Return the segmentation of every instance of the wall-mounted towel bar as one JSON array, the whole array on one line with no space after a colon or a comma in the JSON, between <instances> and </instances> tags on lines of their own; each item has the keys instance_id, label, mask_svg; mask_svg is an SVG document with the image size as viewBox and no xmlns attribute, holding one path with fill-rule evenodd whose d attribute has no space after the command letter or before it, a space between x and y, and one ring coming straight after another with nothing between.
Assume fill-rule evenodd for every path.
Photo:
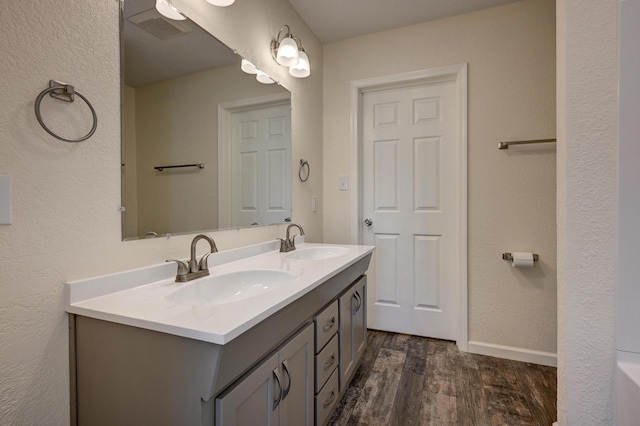
<instances>
[{"instance_id":1,"label":"wall-mounted towel bar","mask_svg":"<svg viewBox=\"0 0 640 426\"><path fill-rule=\"evenodd\" d=\"M95 132L97 127L97 115L92 105L87 98L75 90L74 86L69 84L53 80L49 80L49 87L43 90L37 97L34 106L35 114L38 122L46 132L57 139L67 142L75 143L84 141L91 137ZM74 139L67 138L59 136L46 126L42 118L40 109L42 100L47 93L52 97L56 99L71 103L74 102L75 96L76 95L84 101L88 107L92 115L92 126L89 132L84 136Z\"/></svg>"},{"instance_id":2,"label":"wall-mounted towel bar","mask_svg":"<svg viewBox=\"0 0 640 426\"><path fill-rule=\"evenodd\" d=\"M157 166L153 168L159 171L163 171L164 169L177 168L194 167L198 167L199 169L203 169L204 167L204 163L199 163L195 164L176 165L164 166Z\"/></svg>"},{"instance_id":3,"label":"wall-mounted towel bar","mask_svg":"<svg viewBox=\"0 0 640 426\"><path fill-rule=\"evenodd\" d=\"M542 143L555 143L557 139L542 139L538 140L534 140L514 141L502 142L498 142L498 149L507 149L511 145L533 144Z\"/></svg>"}]
</instances>

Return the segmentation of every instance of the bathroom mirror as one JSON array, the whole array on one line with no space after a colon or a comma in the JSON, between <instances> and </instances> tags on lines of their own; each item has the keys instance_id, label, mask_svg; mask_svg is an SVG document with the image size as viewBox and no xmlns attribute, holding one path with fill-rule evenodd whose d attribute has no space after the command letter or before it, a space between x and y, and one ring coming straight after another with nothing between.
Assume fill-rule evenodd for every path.
<instances>
[{"instance_id":1,"label":"bathroom mirror","mask_svg":"<svg viewBox=\"0 0 640 426\"><path fill-rule=\"evenodd\" d=\"M121 6L122 156L122 239L142 238L280 223L291 219L291 129L290 93L277 84L262 84L252 75L241 71L241 57L189 19L176 21L164 18L155 10L155 0L123 0Z\"/></svg>"}]
</instances>

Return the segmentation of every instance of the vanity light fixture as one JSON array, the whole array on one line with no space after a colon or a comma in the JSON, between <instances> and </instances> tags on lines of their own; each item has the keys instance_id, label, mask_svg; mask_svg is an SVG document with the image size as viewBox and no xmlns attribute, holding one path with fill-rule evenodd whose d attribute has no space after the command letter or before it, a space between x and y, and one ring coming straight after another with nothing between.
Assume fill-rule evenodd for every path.
<instances>
[{"instance_id":1,"label":"vanity light fixture","mask_svg":"<svg viewBox=\"0 0 640 426\"><path fill-rule=\"evenodd\" d=\"M289 74L294 77L299 78L304 78L310 76L310 71L309 60L307 54L301 46L299 53L299 59L297 64L290 67L289 70Z\"/></svg>"},{"instance_id":2,"label":"vanity light fixture","mask_svg":"<svg viewBox=\"0 0 640 426\"><path fill-rule=\"evenodd\" d=\"M156 0L156 9L160 14L169 19L176 20L184 20L187 18L179 12L173 5L171 0Z\"/></svg>"},{"instance_id":3,"label":"vanity light fixture","mask_svg":"<svg viewBox=\"0 0 640 426\"><path fill-rule=\"evenodd\" d=\"M306 53L299 38L292 36L289 25L283 25L280 30L275 40L271 40L271 50L272 56L277 63L283 66L289 67L289 74L294 77L303 78L310 76L310 68L308 55Z\"/></svg>"}]
</instances>

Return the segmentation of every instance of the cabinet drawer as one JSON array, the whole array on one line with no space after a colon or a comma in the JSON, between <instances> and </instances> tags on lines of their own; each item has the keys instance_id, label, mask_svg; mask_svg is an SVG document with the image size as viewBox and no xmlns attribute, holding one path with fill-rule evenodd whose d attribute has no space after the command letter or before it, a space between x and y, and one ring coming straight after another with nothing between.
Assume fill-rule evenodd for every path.
<instances>
[{"instance_id":1,"label":"cabinet drawer","mask_svg":"<svg viewBox=\"0 0 640 426\"><path fill-rule=\"evenodd\" d=\"M338 305L338 301L336 300L321 312L314 318L315 326L315 350L317 354L336 332L338 328L338 324L339 318L338 314L339 310Z\"/></svg>"},{"instance_id":2,"label":"cabinet drawer","mask_svg":"<svg viewBox=\"0 0 640 426\"><path fill-rule=\"evenodd\" d=\"M338 336L334 335L333 337L320 353L315 356L315 392L318 393L337 366L339 361L339 343Z\"/></svg>"},{"instance_id":3,"label":"cabinet drawer","mask_svg":"<svg viewBox=\"0 0 640 426\"><path fill-rule=\"evenodd\" d=\"M320 426L325 424L332 413L335 406L339 400L339 385L338 370L335 370L325 385L315 398L315 405L316 425Z\"/></svg>"}]
</instances>

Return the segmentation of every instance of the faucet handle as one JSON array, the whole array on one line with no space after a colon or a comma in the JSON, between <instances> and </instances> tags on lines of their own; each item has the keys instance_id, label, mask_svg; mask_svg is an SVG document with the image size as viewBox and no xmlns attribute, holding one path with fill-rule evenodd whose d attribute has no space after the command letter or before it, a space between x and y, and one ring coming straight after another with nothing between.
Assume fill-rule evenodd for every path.
<instances>
[{"instance_id":1,"label":"faucet handle","mask_svg":"<svg viewBox=\"0 0 640 426\"><path fill-rule=\"evenodd\" d=\"M164 262L176 262L178 267L177 274L178 276L182 275L186 275L189 271L189 266L184 262L180 260L172 259L168 259Z\"/></svg>"},{"instance_id":2,"label":"faucet handle","mask_svg":"<svg viewBox=\"0 0 640 426\"><path fill-rule=\"evenodd\" d=\"M199 269L200 271L204 270L208 270L208 258L212 253L210 252L202 256L199 262Z\"/></svg>"},{"instance_id":3,"label":"faucet handle","mask_svg":"<svg viewBox=\"0 0 640 426\"><path fill-rule=\"evenodd\" d=\"M286 239L278 238L276 239L280 241L280 252L285 252L287 251L288 243Z\"/></svg>"}]
</instances>

